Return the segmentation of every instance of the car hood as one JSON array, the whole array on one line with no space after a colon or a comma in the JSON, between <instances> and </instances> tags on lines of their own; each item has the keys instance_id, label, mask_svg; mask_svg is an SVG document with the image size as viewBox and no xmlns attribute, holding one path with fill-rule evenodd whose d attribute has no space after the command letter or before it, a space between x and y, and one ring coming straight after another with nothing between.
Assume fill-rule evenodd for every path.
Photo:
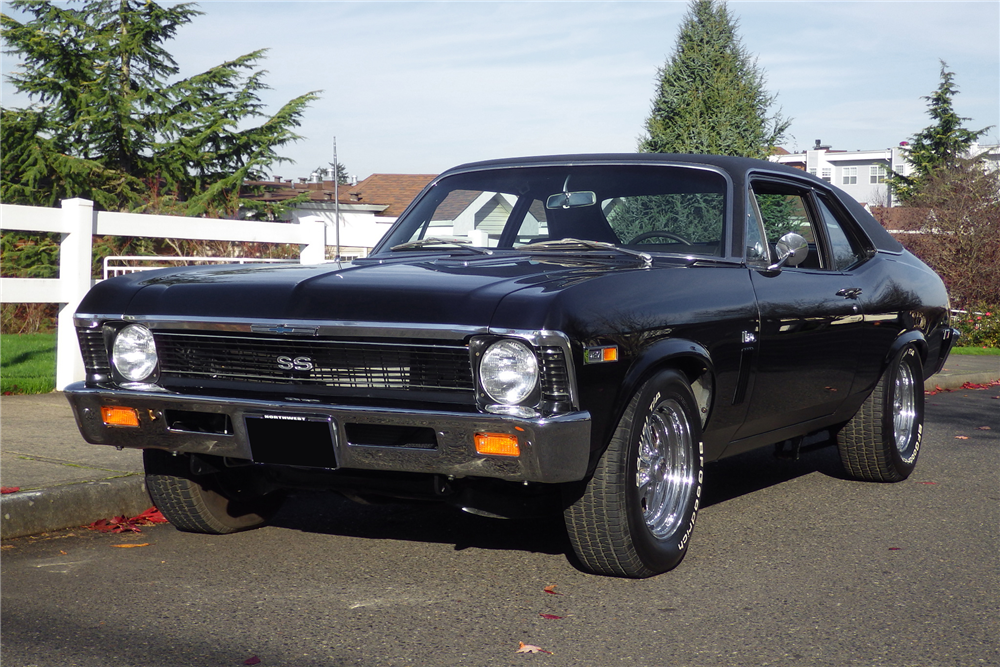
<instances>
[{"instance_id":1,"label":"car hood","mask_svg":"<svg viewBox=\"0 0 1000 667\"><path fill-rule=\"evenodd\" d=\"M350 264L325 264L312 266L289 264L188 267L143 272L108 280L95 287L81 305L78 312L87 314L207 318L233 318L247 320L306 320L368 322L396 322L488 326L501 300L515 292L531 288L536 301L608 275L644 270L634 258L592 258L575 256L531 257L514 254L476 257L463 254L363 260Z\"/></svg>"}]
</instances>

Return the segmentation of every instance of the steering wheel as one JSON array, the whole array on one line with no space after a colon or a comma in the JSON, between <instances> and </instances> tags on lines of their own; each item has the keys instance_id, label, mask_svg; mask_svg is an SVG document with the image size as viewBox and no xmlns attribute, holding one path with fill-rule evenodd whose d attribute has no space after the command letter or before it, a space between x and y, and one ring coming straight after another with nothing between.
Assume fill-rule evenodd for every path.
<instances>
[{"instance_id":1,"label":"steering wheel","mask_svg":"<svg viewBox=\"0 0 1000 667\"><path fill-rule=\"evenodd\" d=\"M627 245L637 244L648 239L657 237L671 239L686 245L692 245L691 242L676 234L665 231L659 231L655 230L639 234L627 242Z\"/></svg>"}]
</instances>

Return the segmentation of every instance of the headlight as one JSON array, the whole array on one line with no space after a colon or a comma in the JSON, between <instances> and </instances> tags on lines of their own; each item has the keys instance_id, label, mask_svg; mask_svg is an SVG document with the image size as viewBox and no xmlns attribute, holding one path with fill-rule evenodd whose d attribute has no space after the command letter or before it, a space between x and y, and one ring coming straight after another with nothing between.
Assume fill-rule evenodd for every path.
<instances>
[{"instance_id":1,"label":"headlight","mask_svg":"<svg viewBox=\"0 0 1000 667\"><path fill-rule=\"evenodd\" d=\"M144 326L134 324L125 327L116 336L112 350L112 361L117 371L126 379L132 382L140 382L147 379L153 372L157 365L158 360L153 337L149 329Z\"/></svg>"},{"instance_id":2,"label":"headlight","mask_svg":"<svg viewBox=\"0 0 1000 667\"><path fill-rule=\"evenodd\" d=\"M538 362L532 350L525 344L516 340L506 339L492 344L484 353L480 366L480 376L482 387L489 397L503 405L516 405L528 397L534 389L538 380Z\"/></svg>"}]
</instances>

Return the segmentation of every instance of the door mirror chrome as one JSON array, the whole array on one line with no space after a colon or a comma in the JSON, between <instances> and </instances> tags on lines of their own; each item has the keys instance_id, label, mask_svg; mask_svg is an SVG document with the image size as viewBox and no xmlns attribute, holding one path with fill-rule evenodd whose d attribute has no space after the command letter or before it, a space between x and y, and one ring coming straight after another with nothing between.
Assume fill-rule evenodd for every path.
<instances>
[{"instance_id":1,"label":"door mirror chrome","mask_svg":"<svg viewBox=\"0 0 1000 667\"><path fill-rule=\"evenodd\" d=\"M778 241L775 246L778 261L774 264L768 267L768 270L777 270L785 266L797 266L803 262L807 257L808 253L808 243L804 237L794 232L790 232L781 237Z\"/></svg>"}]
</instances>

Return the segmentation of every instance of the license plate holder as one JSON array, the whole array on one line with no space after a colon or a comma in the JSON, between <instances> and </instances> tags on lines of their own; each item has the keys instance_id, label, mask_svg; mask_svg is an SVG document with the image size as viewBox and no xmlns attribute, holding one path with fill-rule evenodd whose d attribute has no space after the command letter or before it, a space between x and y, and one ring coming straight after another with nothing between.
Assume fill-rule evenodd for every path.
<instances>
[{"instance_id":1,"label":"license plate holder","mask_svg":"<svg viewBox=\"0 0 1000 667\"><path fill-rule=\"evenodd\" d=\"M254 462L330 469L337 468L336 451L336 428L332 418L324 415L316 415L275 412L244 414L244 424L251 450L251 455Z\"/></svg>"}]
</instances>

